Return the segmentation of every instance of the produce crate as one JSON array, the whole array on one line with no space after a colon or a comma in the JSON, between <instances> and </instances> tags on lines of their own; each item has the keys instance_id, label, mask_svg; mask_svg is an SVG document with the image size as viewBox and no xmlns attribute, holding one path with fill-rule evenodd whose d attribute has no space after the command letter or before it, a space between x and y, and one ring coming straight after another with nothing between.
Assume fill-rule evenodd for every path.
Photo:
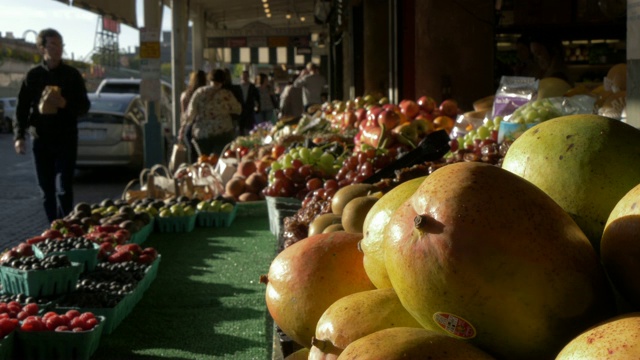
<instances>
[{"instance_id":1,"label":"produce crate","mask_svg":"<svg viewBox=\"0 0 640 360\"><path fill-rule=\"evenodd\" d=\"M81 266L81 272L89 272L94 270L98 262L99 244L93 243L93 249L75 249L67 251L59 252L51 252L46 254L39 248L37 244L32 246L34 254L37 258L42 259L47 256L56 255L66 255L71 262L78 262Z\"/></svg>"},{"instance_id":2,"label":"produce crate","mask_svg":"<svg viewBox=\"0 0 640 360\"><path fill-rule=\"evenodd\" d=\"M190 216L170 217L159 217L155 219L155 226L158 231L164 233L170 233L189 232L193 231L195 227L197 216L196 214Z\"/></svg>"},{"instance_id":3,"label":"produce crate","mask_svg":"<svg viewBox=\"0 0 640 360\"><path fill-rule=\"evenodd\" d=\"M14 359L14 339L16 331L14 330L3 338L0 342L0 360L9 360Z\"/></svg>"},{"instance_id":4,"label":"produce crate","mask_svg":"<svg viewBox=\"0 0 640 360\"><path fill-rule=\"evenodd\" d=\"M302 206L302 202L296 198L280 197L271 197L267 196L266 199L268 211L270 227L270 230L275 236L280 237L282 233L283 222L284 218L295 214Z\"/></svg>"},{"instance_id":5,"label":"produce crate","mask_svg":"<svg viewBox=\"0 0 640 360\"><path fill-rule=\"evenodd\" d=\"M90 358L98 348L106 321L105 317L101 316L97 316L100 320L99 324L92 330L83 332L57 332L53 331L25 332L19 329L16 330L15 352L19 359L32 360L85 360Z\"/></svg>"},{"instance_id":6,"label":"produce crate","mask_svg":"<svg viewBox=\"0 0 640 360\"><path fill-rule=\"evenodd\" d=\"M150 286L157 276L160 260L161 262L161 254L156 259L151 265L150 267L146 269L144 278L138 282L137 287L142 289L141 293L142 292L146 291Z\"/></svg>"},{"instance_id":7,"label":"produce crate","mask_svg":"<svg viewBox=\"0 0 640 360\"><path fill-rule=\"evenodd\" d=\"M4 266L0 266L0 277L5 291L10 294L17 294L22 293L28 296L39 297L64 294L74 290L82 269L82 264L73 261L71 266L59 268L43 270L34 270L26 271Z\"/></svg>"},{"instance_id":8,"label":"produce crate","mask_svg":"<svg viewBox=\"0 0 640 360\"><path fill-rule=\"evenodd\" d=\"M60 313L65 313L70 310L74 309L80 311L81 313L86 312L91 312L96 316L101 316L105 318L103 326L102 334L105 335L111 334L124 319L130 314L137 302L140 295L135 293L141 290L137 287L133 292L126 295L122 299L114 308L90 308L68 307L56 307L55 312Z\"/></svg>"},{"instance_id":9,"label":"produce crate","mask_svg":"<svg viewBox=\"0 0 640 360\"><path fill-rule=\"evenodd\" d=\"M237 215L238 209L237 204L231 212L205 212L207 211L197 213L197 225L200 227L229 227L234 220Z\"/></svg>"},{"instance_id":10,"label":"produce crate","mask_svg":"<svg viewBox=\"0 0 640 360\"><path fill-rule=\"evenodd\" d=\"M263 217L267 217L268 215L267 200L262 200L260 201L238 202L237 201L236 206L238 209L236 217L252 217L256 216Z\"/></svg>"},{"instance_id":11,"label":"produce crate","mask_svg":"<svg viewBox=\"0 0 640 360\"><path fill-rule=\"evenodd\" d=\"M145 242L150 234L152 233L154 228L155 218L151 218L151 221L136 233L132 234L131 239L128 241L131 243L141 244Z\"/></svg>"}]
</instances>

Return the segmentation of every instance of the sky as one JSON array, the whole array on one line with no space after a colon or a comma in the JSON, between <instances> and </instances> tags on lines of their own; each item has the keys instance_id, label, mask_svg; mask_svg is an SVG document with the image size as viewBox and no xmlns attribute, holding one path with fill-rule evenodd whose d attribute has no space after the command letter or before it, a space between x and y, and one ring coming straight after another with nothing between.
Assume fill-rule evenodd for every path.
<instances>
[{"instance_id":1,"label":"sky","mask_svg":"<svg viewBox=\"0 0 640 360\"><path fill-rule=\"evenodd\" d=\"M35 43L36 35L41 29L50 27L56 29L62 34L65 47L65 58L83 59L91 52L95 44L95 35L98 28L98 15L82 9L51 0L0 0L0 31L4 37L8 32L12 32L16 38L23 38L28 42ZM139 31L131 27L121 24L121 32L118 39L120 48L135 51L135 46L139 45ZM164 7L162 29L171 30L171 13L169 8ZM144 18L142 10L142 0L137 0L138 26L144 26Z\"/></svg>"}]
</instances>

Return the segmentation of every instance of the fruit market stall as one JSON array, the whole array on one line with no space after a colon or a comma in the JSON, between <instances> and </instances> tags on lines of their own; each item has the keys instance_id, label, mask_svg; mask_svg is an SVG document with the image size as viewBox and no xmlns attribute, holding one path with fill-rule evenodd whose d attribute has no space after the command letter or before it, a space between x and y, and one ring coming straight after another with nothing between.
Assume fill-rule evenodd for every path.
<instances>
[{"instance_id":1,"label":"fruit market stall","mask_svg":"<svg viewBox=\"0 0 640 360\"><path fill-rule=\"evenodd\" d=\"M4 339L19 354L28 348L26 337L47 328L52 336L82 334L93 339L78 342L86 354L81 358L270 358L276 354L316 358L401 352L452 352L456 357L538 359L590 350L573 344L587 328L624 316L622 323L638 320L631 311L638 311L638 285L626 274L636 274L637 263L624 259L640 251L632 240L637 224L637 195L640 177L635 163L640 156L640 131L617 119L597 115L602 93L564 88L554 80L550 89L540 90L547 82L525 82L529 92L501 87L495 95L477 102L473 111L464 112L452 98L438 103L427 96L394 104L368 96L345 102L328 102L301 117L284 119L234 140L222 154L201 156L195 164L183 164L173 174L160 166L145 171L123 190L122 199L106 199L98 204L77 204L73 213L2 255L0 267L10 322L16 328ZM85 312L83 325L70 320Z\"/></svg>"}]
</instances>

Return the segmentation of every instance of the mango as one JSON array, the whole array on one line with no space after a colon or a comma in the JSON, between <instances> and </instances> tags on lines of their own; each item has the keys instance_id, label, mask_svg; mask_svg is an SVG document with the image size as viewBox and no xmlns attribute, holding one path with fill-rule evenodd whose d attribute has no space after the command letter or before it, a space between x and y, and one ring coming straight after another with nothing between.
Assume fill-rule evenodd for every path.
<instances>
[{"instance_id":1,"label":"mango","mask_svg":"<svg viewBox=\"0 0 640 360\"><path fill-rule=\"evenodd\" d=\"M286 248L277 255L272 262L267 276L262 276L260 281L267 284L265 295L267 308L276 325L294 341L304 347L310 348L318 320L327 308L337 300L345 296L356 292L375 289L365 273L362 263L362 255L357 245L362 238L361 234L354 234L343 232L332 232L315 235L301 240Z\"/></svg>"},{"instance_id":2,"label":"mango","mask_svg":"<svg viewBox=\"0 0 640 360\"><path fill-rule=\"evenodd\" d=\"M640 313L636 312L617 316L595 326L584 332L569 342L561 351L555 360L592 359L623 360L640 358L640 320Z\"/></svg>"},{"instance_id":3,"label":"mango","mask_svg":"<svg viewBox=\"0 0 640 360\"><path fill-rule=\"evenodd\" d=\"M407 312L400 302L394 290L390 288L364 291L345 296L332 304L321 316L316 327L316 333L312 343L309 360L334 359L353 341L380 330L393 327L411 327L423 329L421 325Z\"/></svg>"},{"instance_id":4,"label":"mango","mask_svg":"<svg viewBox=\"0 0 640 360\"><path fill-rule=\"evenodd\" d=\"M637 162L640 157L640 130L617 120L595 115L571 115L552 119L537 125L524 132L511 146L504 157L502 168L522 177L537 186L550 196L573 218L587 236L598 253L599 245L606 221L617 202L630 190L640 182L640 167Z\"/></svg>"},{"instance_id":5,"label":"mango","mask_svg":"<svg viewBox=\"0 0 640 360\"><path fill-rule=\"evenodd\" d=\"M638 275L640 271L640 183L621 198L612 211L607 221L600 244L600 257L610 279L621 296L623 300L622 304L628 303L636 311L640 311L640 279Z\"/></svg>"},{"instance_id":6,"label":"mango","mask_svg":"<svg viewBox=\"0 0 640 360\"><path fill-rule=\"evenodd\" d=\"M384 230L389 221L391 216L397 209L402 204L411 196L426 177L424 176L403 182L382 196L371 208L366 215L363 226L364 232L364 236L360 243L360 247L364 255L363 259L365 271L374 285L378 288L390 288L391 284L389 280L385 264L383 246L384 234Z\"/></svg>"},{"instance_id":7,"label":"mango","mask_svg":"<svg viewBox=\"0 0 640 360\"><path fill-rule=\"evenodd\" d=\"M404 307L426 328L435 327L440 333L468 341L496 357L506 359L546 359L556 355L566 343L586 328L611 316L616 311L610 287L595 251L584 234L567 213L544 192L524 179L498 167L482 163L465 162L448 165L430 174L411 197L395 212L386 228L384 246L386 265L390 281Z\"/></svg>"},{"instance_id":8,"label":"mango","mask_svg":"<svg viewBox=\"0 0 640 360\"><path fill-rule=\"evenodd\" d=\"M340 355L337 360L374 360L427 359L450 360L491 360L493 357L463 340L452 338L431 330L405 327L396 327L381 330L354 341Z\"/></svg>"}]
</instances>

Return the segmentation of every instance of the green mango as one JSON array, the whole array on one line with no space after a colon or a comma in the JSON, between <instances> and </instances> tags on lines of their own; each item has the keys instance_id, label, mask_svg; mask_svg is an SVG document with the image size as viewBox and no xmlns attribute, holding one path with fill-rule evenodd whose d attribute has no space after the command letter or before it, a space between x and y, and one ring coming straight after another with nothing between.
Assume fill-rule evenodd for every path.
<instances>
[{"instance_id":1,"label":"green mango","mask_svg":"<svg viewBox=\"0 0 640 360\"><path fill-rule=\"evenodd\" d=\"M640 182L640 130L620 121L597 115L570 115L552 119L541 123L529 129L516 139L505 155L502 167L507 170L524 178L540 188L558 203L574 220L588 237L597 252L600 248L600 240L609 215L619 200L630 190Z\"/></svg>"}]
</instances>

